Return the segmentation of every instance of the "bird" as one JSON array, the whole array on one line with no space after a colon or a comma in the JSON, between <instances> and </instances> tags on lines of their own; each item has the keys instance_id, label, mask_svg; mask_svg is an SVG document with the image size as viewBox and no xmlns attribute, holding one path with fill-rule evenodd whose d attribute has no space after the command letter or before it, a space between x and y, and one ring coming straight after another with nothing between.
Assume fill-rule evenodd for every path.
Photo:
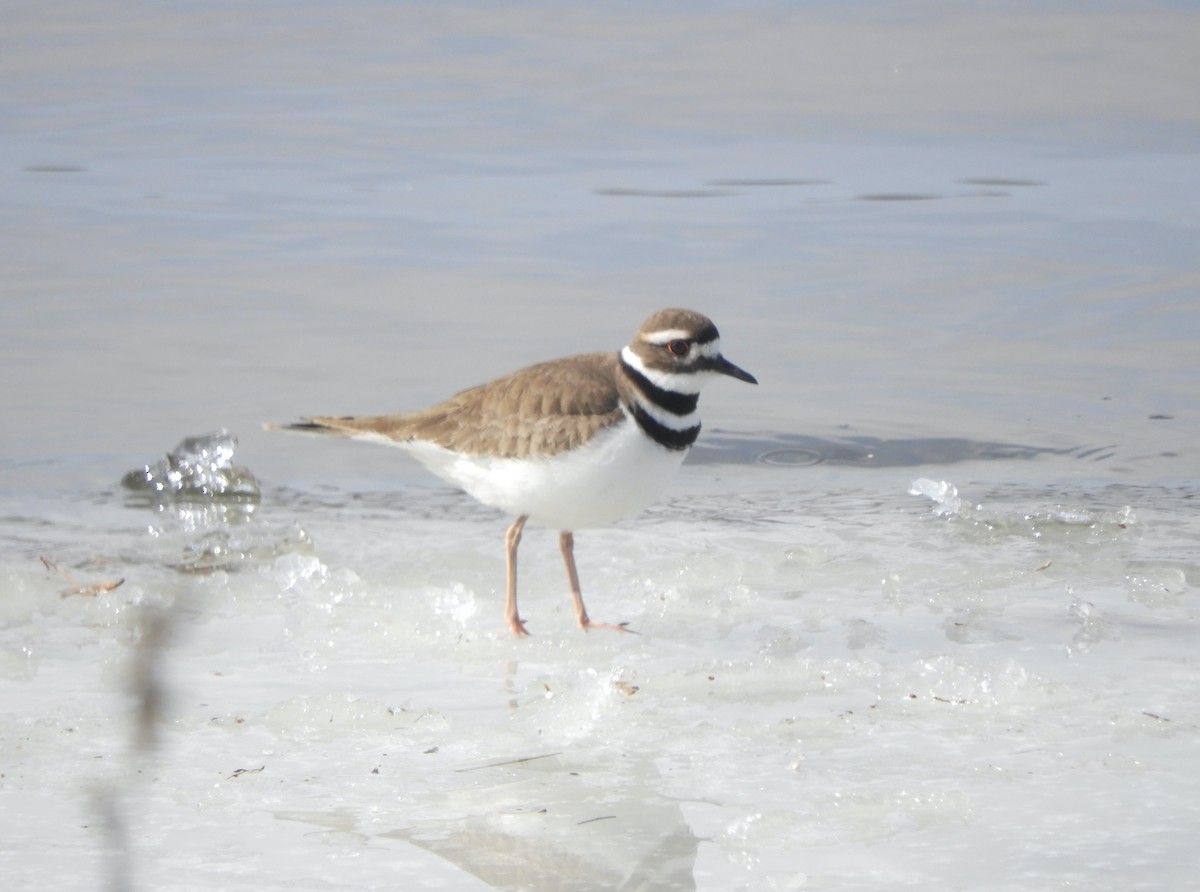
<instances>
[{"instance_id":1,"label":"bird","mask_svg":"<svg viewBox=\"0 0 1200 892\"><path fill-rule=\"evenodd\" d=\"M717 326L706 316L693 310L672 308L653 312L620 351L579 354L539 363L461 392L427 409L407 413L357 416L307 416L293 423L263 425L269 430L324 434L401 447L436 474L481 502L515 517L505 536L506 574L505 622L515 637L529 634L517 605L517 552L527 522L558 530L577 625L585 630L607 628L628 631L627 625L592 622L584 604L574 557L574 531L605 525L640 511L658 497L691 449L702 428L696 406L703 385L722 376L757 385L755 377L723 357Z\"/></svg>"}]
</instances>

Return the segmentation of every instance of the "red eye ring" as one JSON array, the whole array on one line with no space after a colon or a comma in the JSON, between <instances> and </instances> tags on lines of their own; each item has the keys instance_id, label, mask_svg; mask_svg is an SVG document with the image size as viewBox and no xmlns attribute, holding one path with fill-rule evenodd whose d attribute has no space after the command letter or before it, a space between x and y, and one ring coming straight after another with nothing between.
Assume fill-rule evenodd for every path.
<instances>
[{"instance_id":1,"label":"red eye ring","mask_svg":"<svg viewBox=\"0 0 1200 892\"><path fill-rule=\"evenodd\" d=\"M677 339L669 342L665 345L667 350L675 356L680 357L686 356L690 349L690 345L688 341L681 339Z\"/></svg>"}]
</instances>

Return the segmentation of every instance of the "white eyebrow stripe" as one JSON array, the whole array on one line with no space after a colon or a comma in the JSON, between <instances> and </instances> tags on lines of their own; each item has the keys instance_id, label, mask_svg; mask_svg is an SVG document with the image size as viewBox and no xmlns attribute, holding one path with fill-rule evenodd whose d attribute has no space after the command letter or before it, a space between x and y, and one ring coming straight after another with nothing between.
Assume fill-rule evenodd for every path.
<instances>
[{"instance_id":1,"label":"white eyebrow stripe","mask_svg":"<svg viewBox=\"0 0 1200 892\"><path fill-rule=\"evenodd\" d=\"M681 329L667 329L642 335L643 340L649 343L657 345L662 345L674 340L688 340L693 337L692 333Z\"/></svg>"}]
</instances>

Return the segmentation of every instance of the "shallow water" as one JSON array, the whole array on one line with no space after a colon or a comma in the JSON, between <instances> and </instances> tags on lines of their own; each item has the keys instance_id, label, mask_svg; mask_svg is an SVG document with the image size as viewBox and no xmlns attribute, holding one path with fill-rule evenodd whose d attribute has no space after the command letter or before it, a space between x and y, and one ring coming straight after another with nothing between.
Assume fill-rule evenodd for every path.
<instances>
[{"instance_id":1,"label":"shallow water","mask_svg":"<svg viewBox=\"0 0 1200 892\"><path fill-rule=\"evenodd\" d=\"M1185 6L998 8L984 15L935 4L777 4L586 8L460 6L63 4L13 14L1 56L1 368L7 444L0 465L1 871L13 888L883 889L1177 889L1190 884L1198 816L1198 319L1197 14ZM473 504L394 451L263 433L258 424L308 413L413 409L538 358L619 346L652 309L695 305L719 322L727 354L763 383L720 382L704 394L705 433L666 497L639 517L577 536L580 574L595 619L630 622L638 636L575 631L553 535L531 528L522 547L522 610L535 637L514 642L501 624L503 517ZM237 492L132 490L121 481L189 437L224 428L236 435Z\"/></svg>"}]
</instances>

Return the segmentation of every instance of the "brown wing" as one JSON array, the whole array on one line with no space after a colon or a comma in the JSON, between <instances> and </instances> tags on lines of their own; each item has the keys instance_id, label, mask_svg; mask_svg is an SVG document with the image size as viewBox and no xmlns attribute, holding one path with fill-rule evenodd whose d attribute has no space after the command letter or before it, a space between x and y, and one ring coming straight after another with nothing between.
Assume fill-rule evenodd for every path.
<instances>
[{"instance_id":1,"label":"brown wing","mask_svg":"<svg viewBox=\"0 0 1200 892\"><path fill-rule=\"evenodd\" d=\"M287 429L327 431L348 436L377 436L401 442L421 439L464 454L488 454L514 458L554 454L577 447L597 432L622 418L616 385L617 361L615 354L596 353L566 358L535 365L466 391L423 411L393 415L342 417L313 417Z\"/></svg>"}]
</instances>

